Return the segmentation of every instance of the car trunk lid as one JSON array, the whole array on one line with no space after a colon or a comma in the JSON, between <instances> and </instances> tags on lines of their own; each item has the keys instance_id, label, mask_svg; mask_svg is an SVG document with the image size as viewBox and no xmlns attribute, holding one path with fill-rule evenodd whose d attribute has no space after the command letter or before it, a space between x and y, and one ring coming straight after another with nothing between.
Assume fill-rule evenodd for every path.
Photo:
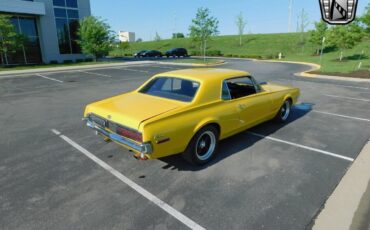
<instances>
[{"instance_id":1,"label":"car trunk lid","mask_svg":"<svg viewBox=\"0 0 370 230\"><path fill-rule=\"evenodd\" d=\"M140 93L130 93L106 99L89 105L88 111L90 111L99 116L103 118L128 127L134 129L138 129L141 123L144 121L175 109L181 106L181 102L174 101L161 98Z\"/></svg>"}]
</instances>

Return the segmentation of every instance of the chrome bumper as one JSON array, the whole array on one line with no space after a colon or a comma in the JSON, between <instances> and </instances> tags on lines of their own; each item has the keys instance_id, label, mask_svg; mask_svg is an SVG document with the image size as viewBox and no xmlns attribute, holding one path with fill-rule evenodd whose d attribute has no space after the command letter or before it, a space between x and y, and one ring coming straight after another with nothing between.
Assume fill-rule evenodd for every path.
<instances>
[{"instance_id":1,"label":"chrome bumper","mask_svg":"<svg viewBox=\"0 0 370 230\"><path fill-rule=\"evenodd\" d=\"M152 152L152 145L148 142L143 143L139 144L129 139L116 134L108 131L100 127L88 118L83 118L84 121L86 121L86 125L104 136L114 141L124 145L142 154L151 154Z\"/></svg>"}]
</instances>

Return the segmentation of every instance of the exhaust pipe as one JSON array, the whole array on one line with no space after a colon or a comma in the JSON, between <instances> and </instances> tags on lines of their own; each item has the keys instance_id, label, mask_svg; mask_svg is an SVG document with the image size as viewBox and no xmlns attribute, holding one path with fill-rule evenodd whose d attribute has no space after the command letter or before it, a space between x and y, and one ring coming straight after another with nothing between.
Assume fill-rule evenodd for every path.
<instances>
[{"instance_id":1,"label":"exhaust pipe","mask_svg":"<svg viewBox=\"0 0 370 230\"><path fill-rule=\"evenodd\" d=\"M148 156L147 158L144 153L137 153L133 155L134 158L138 160L144 160L142 161L147 160L148 160Z\"/></svg>"}]
</instances>

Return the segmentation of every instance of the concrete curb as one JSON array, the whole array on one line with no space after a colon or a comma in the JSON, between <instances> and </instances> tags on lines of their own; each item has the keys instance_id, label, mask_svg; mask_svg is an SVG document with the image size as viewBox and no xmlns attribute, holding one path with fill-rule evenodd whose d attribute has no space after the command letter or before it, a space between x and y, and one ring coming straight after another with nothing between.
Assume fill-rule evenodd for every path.
<instances>
[{"instance_id":1,"label":"concrete curb","mask_svg":"<svg viewBox=\"0 0 370 230\"><path fill-rule=\"evenodd\" d=\"M312 229L315 230L324 230L328 229L345 230L350 229L353 219L358 208L363 195L366 191L370 178L370 140L364 147L359 155L342 179L332 194L326 202L323 209L316 219Z\"/></svg>"},{"instance_id":2,"label":"concrete curb","mask_svg":"<svg viewBox=\"0 0 370 230\"><path fill-rule=\"evenodd\" d=\"M141 61L139 62L127 62L121 63L123 62L117 63L100 64L84 65L68 66L58 67L40 68L21 70L17 70L11 71L13 70L5 71L1 71L0 74L0 79L2 76L13 75L31 74L36 73L54 72L63 71L79 70L88 69L96 69L108 67L130 66L145 64L154 64L158 62L152 61Z\"/></svg>"},{"instance_id":3,"label":"concrete curb","mask_svg":"<svg viewBox=\"0 0 370 230\"><path fill-rule=\"evenodd\" d=\"M207 67L218 66L226 64L228 62L222 61L220 63L210 64L206 64L190 63L184 63L168 62L156 62L159 64L174 65L181 66L185 66L202 67Z\"/></svg>"},{"instance_id":4,"label":"concrete curb","mask_svg":"<svg viewBox=\"0 0 370 230\"><path fill-rule=\"evenodd\" d=\"M349 77L345 77L326 75L321 75L309 73L312 71L318 70L322 67L320 65L313 63L304 62L286 61L266 60L259 60L255 59L255 61L267 62L286 63L297 64L309 66L312 68L308 70L302 72L296 73L293 75L300 77L319 78L319 79L336 80L342 81L359 82L370 82L370 79L357 78Z\"/></svg>"},{"instance_id":5,"label":"concrete curb","mask_svg":"<svg viewBox=\"0 0 370 230\"><path fill-rule=\"evenodd\" d=\"M211 58L220 59L220 58L224 59L239 60L243 60L261 62L268 62L283 63L296 64L305 65L311 67L310 69L302 72L296 73L293 75L300 77L306 77L322 79L333 80L345 81L356 82L370 82L370 79L366 79L349 77L345 77L326 75L321 75L309 73L312 71L318 70L322 67L320 65L313 63L306 62L288 61L269 60L265 60L255 59L246 58L218 57L208 57L206 58Z\"/></svg>"}]
</instances>

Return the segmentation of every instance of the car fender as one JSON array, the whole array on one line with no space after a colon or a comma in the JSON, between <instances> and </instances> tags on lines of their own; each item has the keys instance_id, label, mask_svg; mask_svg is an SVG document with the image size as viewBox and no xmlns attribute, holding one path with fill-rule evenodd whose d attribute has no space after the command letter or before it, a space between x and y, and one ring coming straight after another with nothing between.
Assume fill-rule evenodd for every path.
<instances>
[{"instance_id":1,"label":"car fender","mask_svg":"<svg viewBox=\"0 0 370 230\"><path fill-rule=\"evenodd\" d=\"M221 127L218 121L218 118L214 117L210 117L212 118L206 118L202 120L195 126L194 131L194 135L201 129L209 124L217 124L221 130Z\"/></svg>"}]
</instances>

